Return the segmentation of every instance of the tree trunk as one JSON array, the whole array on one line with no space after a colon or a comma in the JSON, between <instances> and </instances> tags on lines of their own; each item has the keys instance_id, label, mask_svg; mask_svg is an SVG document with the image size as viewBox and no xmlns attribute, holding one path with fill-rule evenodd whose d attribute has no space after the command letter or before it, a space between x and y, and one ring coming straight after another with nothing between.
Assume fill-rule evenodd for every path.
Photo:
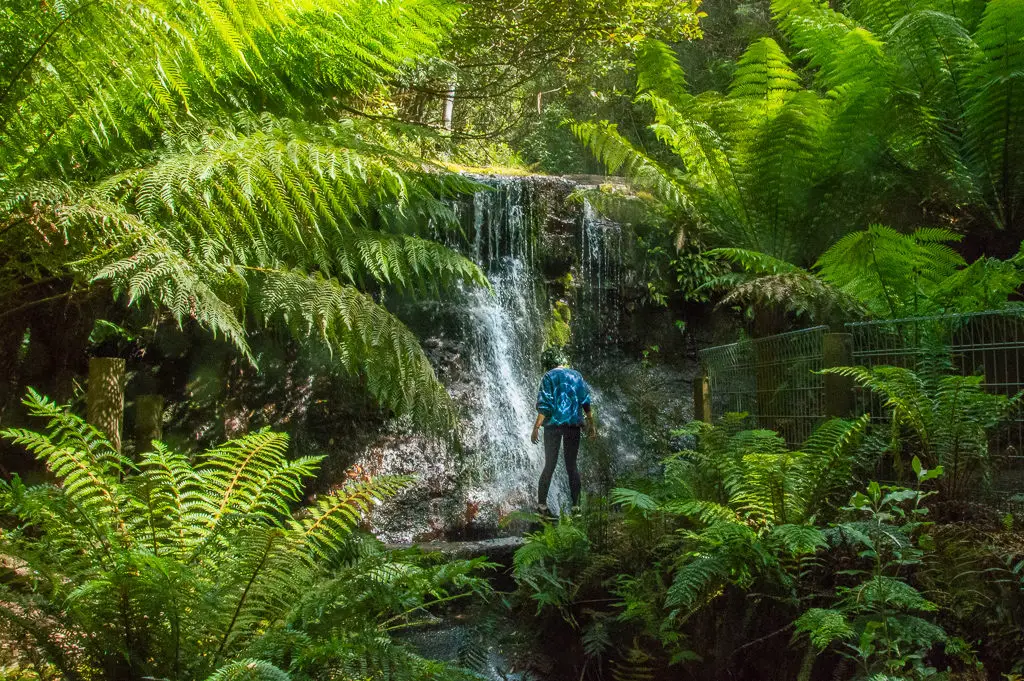
<instances>
[{"instance_id":1,"label":"tree trunk","mask_svg":"<svg viewBox=\"0 0 1024 681\"><path fill-rule=\"evenodd\" d=\"M90 358L88 375L87 398L87 421L104 433L116 451L120 452L122 448L121 432L124 404L125 361L121 358Z\"/></svg>"},{"instance_id":2,"label":"tree trunk","mask_svg":"<svg viewBox=\"0 0 1024 681\"><path fill-rule=\"evenodd\" d=\"M453 124L453 111L456 87L456 83L453 81L449 86L449 87L445 101L443 113L443 127L447 130L452 130Z\"/></svg>"}]
</instances>

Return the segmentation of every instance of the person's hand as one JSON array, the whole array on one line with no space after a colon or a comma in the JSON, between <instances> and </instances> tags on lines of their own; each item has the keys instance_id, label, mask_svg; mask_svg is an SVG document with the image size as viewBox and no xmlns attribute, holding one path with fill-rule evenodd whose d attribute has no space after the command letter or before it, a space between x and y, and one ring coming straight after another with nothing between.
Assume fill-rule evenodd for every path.
<instances>
[{"instance_id":1,"label":"person's hand","mask_svg":"<svg viewBox=\"0 0 1024 681\"><path fill-rule=\"evenodd\" d=\"M538 443L539 439L539 428L536 426L534 426L531 436L531 442L534 444Z\"/></svg>"},{"instance_id":2,"label":"person's hand","mask_svg":"<svg viewBox=\"0 0 1024 681\"><path fill-rule=\"evenodd\" d=\"M585 433L588 438L594 438L597 436L597 432L595 424L593 419L588 419L585 430Z\"/></svg>"}]
</instances>

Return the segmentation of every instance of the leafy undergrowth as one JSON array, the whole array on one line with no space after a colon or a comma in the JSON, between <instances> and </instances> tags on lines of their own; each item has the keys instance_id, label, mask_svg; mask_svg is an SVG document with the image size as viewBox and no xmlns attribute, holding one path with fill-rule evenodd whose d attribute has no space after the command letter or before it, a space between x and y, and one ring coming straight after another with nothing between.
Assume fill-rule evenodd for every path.
<instances>
[{"instance_id":1,"label":"leafy undergrowth","mask_svg":"<svg viewBox=\"0 0 1024 681\"><path fill-rule=\"evenodd\" d=\"M6 678L93 679L369 679L420 680L478 678L473 672L448 663L426 659L392 638L393 633L431 621L430 610L467 597L488 598L492 591L484 572L492 566L485 559L451 560L413 550L392 552L358 529L366 511L405 486L407 479L382 477L345 486L302 503L303 483L317 473L319 457L287 457L288 436L261 430L190 457L157 444L133 460L119 453L99 431L51 401L32 393L25 402L32 413L49 421L46 433L11 428L2 434L36 454L52 475L52 482L27 486L18 478L0 484L0 617L9 659L0 659Z\"/></svg>"},{"instance_id":2,"label":"leafy undergrowth","mask_svg":"<svg viewBox=\"0 0 1024 681\"><path fill-rule=\"evenodd\" d=\"M1005 405L977 391L973 381L930 381L906 371L904 410L892 428L872 429L867 419L827 421L796 451L772 431L747 429L741 414L713 427L697 422L686 429L696 446L666 458L660 480L640 480L614 490L608 499L590 498L581 514L533 532L514 558L519 607L536 618L535 627L564 650L564 678L629 680L667 678L742 679L896 679L1013 677L1024 669L1024 545L1017 516L996 510L953 521L951 509L985 505L968 499L967 478L987 465L986 431L1006 415ZM880 458L903 457L906 484L882 484L871 479ZM991 414L983 420L965 415L983 402ZM933 519L932 506L946 507L940 523ZM944 459L956 450L957 468Z\"/></svg>"}]
</instances>

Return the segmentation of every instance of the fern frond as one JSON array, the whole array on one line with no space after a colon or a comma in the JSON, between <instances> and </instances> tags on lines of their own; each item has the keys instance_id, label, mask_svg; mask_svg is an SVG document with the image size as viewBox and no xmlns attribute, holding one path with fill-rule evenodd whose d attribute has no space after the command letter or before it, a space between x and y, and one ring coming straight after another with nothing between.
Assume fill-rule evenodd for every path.
<instances>
[{"instance_id":1,"label":"fern frond","mask_svg":"<svg viewBox=\"0 0 1024 681\"><path fill-rule=\"evenodd\" d=\"M610 174L623 173L639 189L651 192L660 200L670 203L685 202L685 198L674 181L666 171L637 149L619 133L615 124L606 123L573 122L570 127L573 133L606 167Z\"/></svg>"},{"instance_id":2,"label":"fern frond","mask_svg":"<svg viewBox=\"0 0 1024 681\"><path fill-rule=\"evenodd\" d=\"M873 313L882 316L900 316L929 313L935 311L918 309L943 282L965 264L962 258L945 243L959 239L958 235L939 229L927 229L907 236L883 225L873 225L868 230L847 235L821 256L815 266L822 279L853 297L864 302Z\"/></svg>"},{"instance_id":3,"label":"fern frond","mask_svg":"<svg viewBox=\"0 0 1024 681\"><path fill-rule=\"evenodd\" d=\"M97 540L103 548L114 542L130 542L134 540L126 530L126 522L135 508L130 497L126 496L118 483L120 476L134 469L131 462L117 451L97 429L50 400L31 390L24 403L31 414L48 418L49 435L23 429L5 429L0 435L34 453L58 480L60 494L66 501L67 507L54 514L52 506L45 519L69 529L81 524L74 532L90 537L82 543L87 546Z\"/></svg>"},{"instance_id":4,"label":"fern frond","mask_svg":"<svg viewBox=\"0 0 1024 681\"><path fill-rule=\"evenodd\" d=\"M815 608L807 611L796 620L796 631L808 634L813 645L822 651L835 641L853 638L855 632L846 619L843 613L837 610Z\"/></svg>"},{"instance_id":5,"label":"fern frond","mask_svg":"<svg viewBox=\"0 0 1024 681\"><path fill-rule=\"evenodd\" d=\"M367 389L379 402L402 414L412 414L418 422L441 432L450 432L456 416L449 397L438 380L418 341L403 323L363 292L337 281L295 270L262 271L254 275L252 286L255 311L265 323L286 325L297 335L317 338L333 352L344 369L352 373L361 373L367 378Z\"/></svg>"},{"instance_id":6,"label":"fern frond","mask_svg":"<svg viewBox=\"0 0 1024 681\"><path fill-rule=\"evenodd\" d=\"M288 435L262 430L224 444L205 453L196 473L202 479L205 492L202 507L208 526L213 528L230 516L264 512L270 517L270 510L285 510L281 505L297 499L303 482L315 472L307 465L293 466L286 459ZM265 496L268 487L282 493L272 502L277 508L261 508L260 503L274 495Z\"/></svg>"},{"instance_id":7,"label":"fern frond","mask_svg":"<svg viewBox=\"0 0 1024 681\"><path fill-rule=\"evenodd\" d=\"M658 509L658 504L652 497L639 491L623 488L614 488L611 493L612 503L623 506L628 509L639 511L641 514L646 515Z\"/></svg>"},{"instance_id":8,"label":"fern frond","mask_svg":"<svg viewBox=\"0 0 1024 681\"><path fill-rule=\"evenodd\" d=\"M225 665L208 677L205 681L290 681L291 677L286 672L271 664L261 660L248 659L235 661Z\"/></svg>"},{"instance_id":9,"label":"fern frond","mask_svg":"<svg viewBox=\"0 0 1024 681\"><path fill-rule=\"evenodd\" d=\"M763 38L750 45L739 61L730 88L730 96L756 107L762 117L770 117L789 101L800 88L799 78L792 69L788 58L776 42L770 38Z\"/></svg>"},{"instance_id":10,"label":"fern frond","mask_svg":"<svg viewBox=\"0 0 1024 681\"><path fill-rule=\"evenodd\" d=\"M782 524L774 526L771 530L769 536L771 540L778 540L783 550L792 556L811 555L828 545L823 533L820 529L811 525Z\"/></svg>"},{"instance_id":11,"label":"fern frond","mask_svg":"<svg viewBox=\"0 0 1024 681\"><path fill-rule=\"evenodd\" d=\"M1018 0L994 0L985 4L985 11L974 37L981 53L971 73L974 89L967 106L967 139L972 161L987 181L985 189L1000 225L1007 226L1012 223L1022 197L1021 177L1024 158L1020 154L1024 133L1016 122L1024 118L1024 100L1018 95L1024 84L1024 8Z\"/></svg>"},{"instance_id":12,"label":"fern frond","mask_svg":"<svg viewBox=\"0 0 1024 681\"><path fill-rule=\"evenodd\" d=\"M668 589L665 606L671 608L678 608L684 611L694 610L711 589L723 581L727 574L727 568L720 558L709 556L701 556L687 563L674 573L672 585Z\"/></svg>"},{"instance_id":13,"label":"fern frond","mask_svg":"<svg viewBox=\"0 0 1024 681\"><path fill-rule=\"evenodd\" d=\"M675 54L669 46L660 41L647 40L636 53L637 94L650 93L670 103L677 108L684 106L690 97L686 89L685 75Z\"/></svg>"},{"instance_id":14,"label":"fern frond","mask_svg":"<svg viewBox=\"0 0 1024 681\"><path fill-rule=\"evenodd\" d=\"M307 548L314 556L328 560L340 549L350 533L366 514L379 502L396 494L413 481L409 476L377 477L370 482L350 484L331 494L319 497L308 514L297 520L289 521L293 531L300 533Z\"/></svg>"}]
</instances>

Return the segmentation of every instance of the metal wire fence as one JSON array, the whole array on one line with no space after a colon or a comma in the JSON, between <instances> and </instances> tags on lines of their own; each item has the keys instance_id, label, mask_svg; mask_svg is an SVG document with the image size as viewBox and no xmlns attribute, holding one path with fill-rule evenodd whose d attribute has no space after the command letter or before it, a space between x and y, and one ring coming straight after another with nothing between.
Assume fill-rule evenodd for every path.
<instances>
[{"instance_id":1,"label":"metal wire fence","mask_svg":"<svg viewBox=\"0 0 1024 681\"><path fill-rule=\"evenodd\" d=\"M1024 389L1024 313L1012 310L856 323L846 325L853 337L853 364L867 367L887 365L912 369L928 358L946 360L953 371L965 376L978 375L985 377L982 384L986 391L1011 397ZM998 494L1024 494L1024 414L1019 409L990 436L989 451L995 473L990 480L990 489ZM858 413L871 413L874 420L885 420L885 411L877 395L868 391L855 389L855 403Z\"/></svg>"},{"instance_id":2,"label":"metal wire fence","mask_svg":"<svg viewBox=\"0 0 1024 681\"><path fill-rule=\"evenodd\" d=\"M714 420L730 412L746 412L753 426L778 430L792 447L801 444L826 417L828 399L824 376L816 372L828 365L825 356L826 327L819 327L705 349L700 352L701 365L708 382L711 415ZM952 370L963 375L984 375L983 387L990 392L1012 396L1024 389L1024 312L1011 310L847 324L846 329L853 346L849 364L869 367L887 365L914 369L924 358L944 358ZM1014 506L1024 507L1024 411L1018 411L992 434L989 449L993 467L991 490L1010 498ZM870 413L875 421L885 421L886 411L877 395L854 387L853 402L856 413Z\"/></svg>"},{"instance_id":3,"label":"metal wire fence","mask_svg":"<svg viewBox=\"0 0 1024 681\"><path fill-rule=\"evenodd\" d=\"M802 443L824 417L824 377L816 372L823 368L823 339L828 327L820 326L789 333L705 349L700 352L700 359L709 379L712 417L717 418L729 412L746 412L757 427L777 430L792 446Z\"/></svg>"}]
</instances>

